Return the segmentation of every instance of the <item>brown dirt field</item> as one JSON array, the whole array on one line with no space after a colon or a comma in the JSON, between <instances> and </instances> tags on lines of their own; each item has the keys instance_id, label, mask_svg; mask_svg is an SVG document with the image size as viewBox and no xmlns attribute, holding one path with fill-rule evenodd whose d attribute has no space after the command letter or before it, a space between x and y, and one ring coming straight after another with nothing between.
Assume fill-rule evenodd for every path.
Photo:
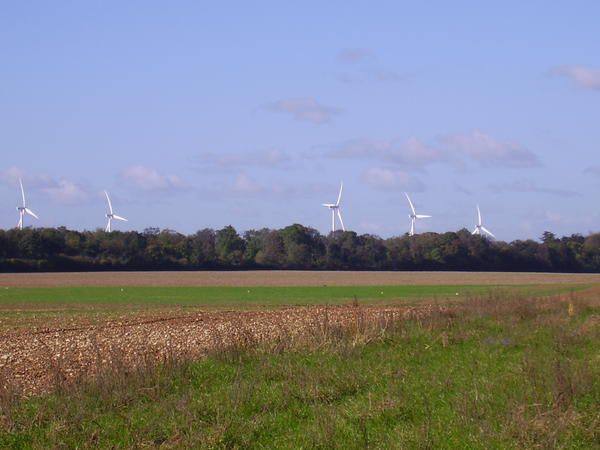
<instances>
[{"instance_id":1,"label":"brown dirt field","mask_svg":"<svg viewBox=\"0 0 600 450\"><path fill-rule=\"evenodd\" d=\"M164 311L159 315L150 312L93 322L88 321L50 322L44 327L32 327L28 329L14 329L0 333L0 392L11 392L26 396L46 393L57 387L91 378L104 371L130 371L138 366L146 367L160 361L194 358L244 339L256 342L272 341L280 336L287 340L311 332L318 332L325 320L328 325L348 325L356 321L360 310L360 317L385 317L389 320L424 311L427 307L416 308L372 307L359 308L347 306L341 307L312 306L260 311L183 312L179 311Z\"/></svg>"},{"instance_id":2,"label":"brown dirt field","mask_svg":"<svg viewBox=\"0 0 600 450\"><path fill-rule=\"evenodd\" d=\"M246 271L234 272L200 271L198 272L142 272L60 273L0 274L0 287L60 287L83 286L276 286L363 285L397 285L438 284L442 285L461 284L490 285L556 284L593 284L600 283L600 274L582 274L471 272L377 272L329 271Z\"/></svg>"}]
</instances>

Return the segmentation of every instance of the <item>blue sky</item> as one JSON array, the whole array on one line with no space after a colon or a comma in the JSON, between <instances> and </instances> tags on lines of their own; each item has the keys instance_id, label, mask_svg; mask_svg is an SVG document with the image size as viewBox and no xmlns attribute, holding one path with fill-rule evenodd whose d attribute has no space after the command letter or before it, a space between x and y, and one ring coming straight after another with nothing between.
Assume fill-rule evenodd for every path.
<instances>
[{"instance_id":1,"label":"blue sky","mask_svg":"<svg viewBox=\"0 0 600 450\"><path fill-rule=\"evenodd\" d=\"M239 230L301 223L327 232L330 213L319 204L334 201L340 180L346 184L342 208L347 229L388 237L408 231L408 206L402 192L409 191L418 209L435 217L419 224L420 231L444 231L475 227L475 204L481 204L485 225L503 240L539 237L545 229L562 234L599 232L600 143L600 3L595 1L470 2L237 2L58 2L4 2L0 7L0 212L0 228L11 228L17 223L18 175L23 177L30 207L41 217L34 225L90 229L104 226L105 201L101 190L110 190L116 212L130 220L119 229L170 228L183 232L232 224Z\"/></svg>"}]
</instances>

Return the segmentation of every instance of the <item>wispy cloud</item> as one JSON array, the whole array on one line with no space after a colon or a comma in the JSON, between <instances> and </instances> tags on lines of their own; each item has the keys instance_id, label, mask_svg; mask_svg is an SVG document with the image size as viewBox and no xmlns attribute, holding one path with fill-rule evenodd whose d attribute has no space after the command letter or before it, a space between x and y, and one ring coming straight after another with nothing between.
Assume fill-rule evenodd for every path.
<instances>
[{"instance_id":1,"label":"wispy cloud","mask_svg":"<svg viewBox=\"0 0 600 450\"><path fill-rule=\"evenodd\" d=\"M594 176L599 177L600 179L600 165L594 165L596 166L591 166L585 169L584 173Z\"/></svg>"},{"instance_id":2,"label":"wispy cloud","mask_svg":"<svg viewBox=\"0 0 600 450\"><path fill-rule=\"evenodd\" d=\"M373 187L384 190L406 190L415 192L424 190L424 184L408 173L401 170L394 170L375 167L367 170L363 176L363 180L368 184Z\"/></svg>"},{"instance_id":3,"label":"wispy cloud","mask_svg":"<svg viewBox=\"0 0 600 450\"><path fill-rule=\"evenodd\" d=\"M52 201L65 204L79 204L85 202L90 198L90 191L82 185L73 181L62 178L57 179L45 174L30 173L16 167L12 167L0 172L0 181L4 184L14 186L16 191L18 191L18 181L20 177L23 181L26 192L32 189L38 190L48 197Z\"/></svg>"},{"instance_id":4,"label":"wispy cloud","mask_svg":"<svg viewBox=\"0 0 600 450\"><path fill-rule=\"evenodd\" d=\"M459 183L455 183L457 182L453 183L453 190L458 193L470 195L472 194L472 190L471 190Z\"/></svg>"},{"instance_id":5,"label":"wispy cloud","mask_svg":"<svg viewBox=\"0 0 600 450\"><path fill-rule=\"evenodd\" d=\"M450 152L454 153L454 156L463 155L476 161L483 166L498 166L518 168L536 167L541 165L536 155L529 150L516 143L508 141L502 141L477 130L475 130L469 133L444 136L439 139L440 143Z\"/></svg>"},{"instance_id":6,"label":"wispy cloud","mask_svg":"<svg viewBox=\"0 0 600 450\"><path fill-rule=\"evenodd\" d=\"M205 152L200 155L200 160L203 164L225 168L256 166L265 167L275 167L284 165L292 160L289 155L279 150L270 150L266 151L227 153Z\"/></svg>"},{"instance_id":7,"label":"wispy cloud","mask_svg":"<svg viewBox=\"0 0 600 450\"><path fill-rule=\"evenodd\" d=\"M516 192L519 193L530 193L545 194L562 197L581 197L580 193L567 189L554 188L539 186L531 180L515 180L517 181L496 184L492 184L488 186L491 191L498 193Z\"/></svg>"},{"instance_id":8,"label":"wispy cloud","mask_svg":"<svg viewBox=\"0 0 600 450\"><path fill-rule=\"evenodd\" d=\"M324 124L330 122L334 116L338 115L341 111L339 108L323 105L310 96L305 98L281 100L267 104L265 108L270 111L291 115L295 120L313 123L314 124Z\"/></svg>"},{"instance_id":9,"label":"wispy cloud","mask_svg":"<svg viewBox=\"0 0 600 450\"><path fill-rule=\"evenodd\" d=\"M244 194L252 194L260 192L264 189L256 180L246 174L239 174L236 178L230 188L234 192Z\"/></svg>"},{"instance_id":10,"label":"wispy cloud","mask_svg":"<svg viewBox=\"0 0 600 450\"><path fill-rule=\"evenodd\" d=\"M392 83L405 82L407 78L405 75L396 71L380 67L373 63L377 59L372 51L365 49L346 49L337 54L337 60L346 64L343 69L345 71L337 75L337 79L341 82L347 84L351 84L371 82L384 83Z\"/></svg>"},{"instance_id":11,"label":"wispy cloud","mask_svg":"<svg viewBox=\"0 0 600 450\"><path fill-rule=\"evenodd\" d=\"M386 83L398 83L407 81L407 76L401 73L391 70L377 69L375 70L363 70L351 73L349 72L344 72L337 75L337 79L344 84L356 84L369 82Z\"/></svg>"},{"instance_id":12,"label":"wispy cloud","mask_svg":"<svg viewBox=\"0 0 600 450\"><path fill-rule=\"evenodd\" d=\"M374 71L369 74L371 78L375 81L385 83L392 83L405 82L407 78L406 76L398 72L391 70L380 69Z\"/></svg>"},{"instance_id":13,"label":"wispy cloud","mask_svg":"<svg viewBox=\"0 0 600 450\"><path fill-rule=\"evenodd\" d=\"M434 145L425 144L417 138L380 140L366 139L353 139L332 146L325 152L325 156L337 159L353 159L376 160L419 168L423 168L434 163L444 163L458 166L467 161L471 161L485 167L531 168L541 165L536 155L519 144L508 141L501 141L479 131L474 131L464 134L457 134L440 137Z\"/></svg>"},{"instance_id":14,"label":"wispy cloud","mask_svg":"<svg viewBox=\"0 0 600 450\"><path fill-rule=\"evenodd\" d=\"M572 80L578 86L585 89L596 90L600 90L600 70L583 66L574 65L570 66L565 66L553 69L551 73L566 77Z\"/></svg>"},{"instance_id":15,"label":"wispy cloud","mask_svg":"<svg viewBox=\"0 0 600 450\"><path fill-rule=\"evenodd\" d=\"M124 170L122 174L123 178L129 181L138 188L147 191L165 191L185 188L185 185L179 177L172 175L165 175L160 173L154 169L139 165L130 167Z\"/></svg>"},{"instance_id":16,"label":"wispy cloud","mask_svg":"<svg viewBox=\"0 0 600 450\"><path fill-rule=\"evenodd\" d=\"M286 180L266 179L255 177L250 174L245 172L241 172L234 177L223 181L218 184L214 193L215 198L232 197L258 197L262 199L269 197L274 198L285 197L287 200L293 196L299 195L303 197L308 193L322 192L324 187L310 183L301 186L289 184Z\"/></svg>"},{"instance_id":17,"label":"wispy cloud","mask_svg":"<svg viewBox=\"0 0 600 450\"><path fill-rule=\"evenodd\" d=\"M338 53L337 58L339 61L347 63L355 63L362 62L374 58L374 54L371 50L365 49L344 49Z\"/></svg>"},{"instance_id":18,"label":"wispy cloud","mask_svg":"<svg viewBox=\"0 0 600 450\"><path fill-rule=\"evenodd\" d=\"M78 204L86 202L90 197L89 191L85 189L79 184L63 179L58 181L56 185L42 188L40 190L53 200L60 203L71 204Z\"/></svg>"},{"instance_id":19,"label":"wispy cloud","mask_svg":"<svg viewBox=\"0 0 600 450\"><path fill-rule=\"evenodd\" d=\"M414 138L406 139L379 140L361 139L350 140L335 146L327 154L329 157L341 159L360 159L377 160L402 164L418 167L434 162L446 159L445 154L440 150L427 145Z\"/></svg>"},{"instance_id":20,"label":"wispy cloud","mask_svg":"<svg viewBox=\"0 0 600 450\"><path fill-rule=\"evenodd\" d=\"M0 181L4 184L17 186L20 178L27 187L39 189L56 186L56 181L48 175L29 172L27 172L22 169L15 167L11 167L0 172Z\"/></svg>"}]
</instances>

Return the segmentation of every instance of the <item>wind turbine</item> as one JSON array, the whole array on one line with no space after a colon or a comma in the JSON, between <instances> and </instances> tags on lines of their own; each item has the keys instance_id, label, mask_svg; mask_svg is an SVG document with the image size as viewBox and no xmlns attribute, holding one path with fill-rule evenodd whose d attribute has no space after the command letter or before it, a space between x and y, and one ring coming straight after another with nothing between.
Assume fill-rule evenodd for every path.
<instances>
[{"instance_id":1,"label":"wind turbine","mask_svg":"<svg viewBox=\"0 0 600 450\"><path fill-rule=\"evenodd\" d=\"M492 236L490 237L495 238L494 234L492 233L482 225L482 219L480 210L479 205L477 205L478 221L476 227L472 233L474 235L478 235L484 237L487 235Z\"/></svg>"},{"instance_id":2,"label":"wind turbine","mask_svg":"<svg viewBox=\"0 0 600 450\"><path fill-rule=\"evenodd\" d=\"M22 230L24 225L24 216L27 214L39 220L39 218L32 210L26 207L26 203L24 190L23 185L21 178L19 178L19 182L22 196L22 205L16 208L19 214L19 221L16 227L20 230Z\"/></svg>"},{"instance_id":3,"label":"wind turbine","mask_svg":"<svg viewBox=\"0 0 600 450\"><path fill-rule=\"evenodd\" d=\"M416 214L416 212L413 204L408 194L405 191L405 194L410 206L411 212L408 217L411 219L411 225L409 233L409 236L414 236L415 234L415 228L416 220L419 219L431 218L432 216L428 215Z\"/></svg>"},{"instance_id":4,"label":"wind turbine","mask_svg":"<svg viewBox=\"0 0 600 450\"><path fill-rule=\"evenodd\" d=\"M340 210L340 205L342 196L343 188L343 181L340 186L339 194L336 203L325 203L321 205L330 209L332 216L332 232L335 232L335 224L336 222L335 220L336 212L338 217L343 231L346 231L344 225Z\"/></svg>"},{"instance_id":5,"label":"wind turbine","mask_svg":"<svg viewBox=\"0 0 600 450\"><path fill-rule=\"evenodd\" d=\"M113 210L110 198L106 190L104 191L108 203L109 211L110 212L105 215L108 219L107 226L106 224L105 232L112 232L111 223L113 219L122 221L126 221L128 220L124 218L113 213Z\"/></svg>"}]
</instances>

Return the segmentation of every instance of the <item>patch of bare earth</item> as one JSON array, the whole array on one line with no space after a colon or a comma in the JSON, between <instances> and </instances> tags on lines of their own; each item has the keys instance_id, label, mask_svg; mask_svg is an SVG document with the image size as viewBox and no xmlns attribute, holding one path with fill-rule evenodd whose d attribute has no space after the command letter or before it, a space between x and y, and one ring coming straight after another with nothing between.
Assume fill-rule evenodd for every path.
<instances>
[{"instance_id":1,"label":"patch of bare earth","mask_svg":"<svg viewBox=\"0 0 600 450\"><path fill-rule=\"evenodd\" d=\"M314 271L248 271L230 272L200 271L198 272L109 272L6 274L0 274L0 287L59 287L82 286L160 286L164 287L181 286L310 286L333 285L347 286L356 285L441 285L464 284L487 285L558 284L593 284L600 283L600 274L515 273L487 272L396 272Z\"/></svg>"},{"instance_id":2,"label":"patch of bare earth","mask_svg":"<svg viewBox=\"0 0 600 450\"><path fill-rule=\"evenodd\" d=\"M312 306L260 311L183 312L177 311L136 315L132 314L93 323L61 322L51 323L44 327L18 328L0 333L0 389L27 396L48 392L57 387L91 378L107 370L130 371L141 365L146 366L167 360L192 358L204 355L212 350L225 347L241 339L249 339L256 342L272 340L282 337L288 339L319 331L327 321L327 326L347 326L359 319L378 318L393 321L409 315L421 314L428 308L372 307L354 307L350 306L334 307Z\"/></svg>"}]
</instances>

